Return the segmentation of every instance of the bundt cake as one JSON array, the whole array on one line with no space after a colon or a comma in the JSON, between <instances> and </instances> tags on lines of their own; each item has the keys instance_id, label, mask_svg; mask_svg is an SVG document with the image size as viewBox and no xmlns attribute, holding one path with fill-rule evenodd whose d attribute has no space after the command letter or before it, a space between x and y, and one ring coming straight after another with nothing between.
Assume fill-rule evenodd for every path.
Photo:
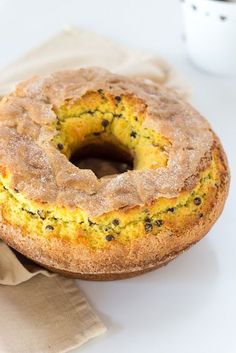
<instances>
[{"instance_id":1,"label":"bundt cake","mask_svg":"<svg viewBox=\"0 0 236 353\"><path fill-rule=\"evenodd\" d=\"M229 172L225 155L219 140L205 119L176 93L160 85L121 76L99 68L87 68L78 70L58 72L45 77L36 77L18 84L14 92L1 99L0 107L0 236L9 245L27 257L51 270L72 276L88 279L105 280L129 277L161 266L201 239L209 230L223 209L229 186ZM99 177L91 170L78 168L76 160L87 157L107 158L124 163L128 166L124 173Z\"/></svg>"}]
</instances>

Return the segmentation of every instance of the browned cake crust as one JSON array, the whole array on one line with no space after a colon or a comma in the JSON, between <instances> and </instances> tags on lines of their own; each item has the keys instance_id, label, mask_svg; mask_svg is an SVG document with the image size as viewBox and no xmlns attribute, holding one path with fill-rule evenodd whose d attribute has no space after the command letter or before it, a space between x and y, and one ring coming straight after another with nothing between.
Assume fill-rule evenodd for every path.
<instances>
[{"instance_id":1,"label":"browned cake crust","mask_svg":"<svg viewBox=\"0 0 236 353\"><path fill-rule=\"evenodd\" d=\"M175 232L175 227L167 234L166 229L157 234L147 233L135 238L125 244L113 241L107 246L94 250L82 242L75 242L57 236L45 237L34 234L27 235L22 228L10 224L2 217L0 228L1 238L12 247L27 257L49 269L63 274L86 279L107 280L131 277L164 265L202 238L207 233L221 213L227 196L229 185L229 172L226 157L219 141L205 120L192 108L174 93L160 86L148 84L111 74L106 71L94 69L88 69L72 72L58 73L44 79L35 79L19 85L15 93L3 99L0 105L0 167L9 169L13 176L14 187L30 199L44 203L59 203L66 207L80 207L91 216L98 216L116 210L123 212L130 208L138 208L144 205L148 205L160 197L171 198L178 196L183 191L191 191L199 178L199 173L209 166L214 152L220 162L219 179L214 191L206 196L203 209L204 216L192 219L183 225L182 231ZM133 95L142 101L140 109L147 107L145 126L153 129L168 137L172 143L168 167L151 170L127 172L115 177L98 179L90 170L81 170L71 165L64 155L54 149L50 142L51 136L44 126L55 119L52 107L60 107L66 99L76 100L88 91L98 89L108 90L113 95Z\"/></svg>"},{"instance_id":2,"label":"browned cake crust","mask_svg":"<svg viewBox=\"0 0 236 353\"><path fill-rule=\"evenodd\" d=\"M196 224L189 225L189 227L183 229L183 236L171 237L168 243L163 235L163 242L161 233L158 238L152 234L135 239L129 248L123 246L119 247L116 244L108 250L91 252L85 247L77 245L75 249L73 244L62 239L54 238L50 240L37 236L33 237L26 237L21 230L6 224L1 224L1 236L7 244L39 264L53 271L67 276L91 280L110 280L127 278L135 276L157 268L163 266L197 242L208 232L221 213L228 193L229 180L229 176L226 165L225 155L219 146L222 158L225 164L225 173L222 173L221 179L221 183L218 188L217 196L213 199L209 196L208 211L202 219Z\"/></svg>"}]
</instances>

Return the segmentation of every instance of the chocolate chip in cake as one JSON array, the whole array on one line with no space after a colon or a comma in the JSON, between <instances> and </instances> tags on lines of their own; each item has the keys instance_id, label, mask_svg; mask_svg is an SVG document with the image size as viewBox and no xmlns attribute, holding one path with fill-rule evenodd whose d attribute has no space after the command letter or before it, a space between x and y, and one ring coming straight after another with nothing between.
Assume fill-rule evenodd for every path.
<instances>
[{"instance_id":1,"label":"chocolate chip in cake","mask_svg":"<svg viewBox=\"0 0 236 353\"><path fill-rule=\"evenodd\" d=\"M203 217L203 213L200 213L199 216L199 218L202 218Z\"/></svg>"},{"instance_id":2,"label":"chocolate chip in cake","mask_svg":"<svg viewBox=\"0 0 236 353\"><path fill-rule=\"evenodd\" d=\"M17 193L19 193L19 190L15 188L14 187L14 191Z\"/></svg>"},{"instance_id":3,"label":"chocolate chip in cake","mask_svg":"<svg viewBox=\"0 0 236 353\"><path fill-rule=\"evenodd\" d=\"M47 225L46 228L48 230L54 230L54 227L51 225Z\"/></svg>"},{"instance_id":4,"label":"chocolate chip in cake","mask_svg":"<svg viewBox=\"0 0 236 353\"><path fill-rule=\"evenodd\" d=\"M107 241L112 241L114 238L114 236L112 235L107 235L106 238Z\"/></svg>"},{"instance_id":5,"label":"chocolate chip in cake","mask_svg":"<svg viewBox=\"0 0 236 353\"><path fill-rule=\"evenodd\" d=\"M173 213L175 210L175 208L173 207L169 207L171 208L167 208L169 209L166 211L171 212Z\"/></svg>"},{"instance_id":6,"label":"chocolate chip in cake","mask_svg":"<svg viewBox=\"0 0 236 353\"><path fill-rule=\"evenodd\" d=\"M103 94L103 90L102 89L98 89L98 93L101 94Z\"/></svg>"},{"instance_id":7,"label":"chocolate chip in cake","mask_svg":"<svg viewBox=\"0 0 236 353\"><path fill-rule=\"evenodd\" d=\"M121 101L121 97L120 96L116 96L115 98L116 102L120 103L119 102Z\"/></svg>"},{"instance_id":8,"label":"chocolate chip in cake","mask_svg":"<svg viewBox=\"0 0 236 353\"><path fill-rule=\"evenodd\" d=\"M159 219L155 222L158 227L161 227L163 224L164 223L163 220Z\"/></svg>"},{"instance_id":9,"label":"chocolate chip in cake","mask_svg":"<svg viewBox=\"0 0 236 353\"><path fill-rule=\"evenodd\" d=\"M109 125L109 121L107 119L103 119L101 124L103 124L101 125L105 128Z\"/></svg>"},{"instance_id":10,"label":"chocolate chip in cake","mask_svg":"<svg viewBox=\"0 0 236 353\"><path fill-rule=\"evenodd\" d=\"M151 219L148 217L145 218L144 228L146 232L150 232L153 228L153 226L151 222Z\"/></svg>"},{"instance_id":11,"label":"chocolate chip in cake","mask_svg":"<svg viewBox=\"0 0 236 353\"><path fill-rule=\"evenodd\" d=\"M93 135L95 136L99 136L100 134L100 132L94 132Z\"/></svg>"},{"instance_id":12,"label":"chocolate chip in cake","mask_svg":"<svg viewBox=\"0 0 236 353\"><path fill-rule=\"evenodd\" d=\"M64 146L62 143L58 143L58 145L57 146L59 150L63 150Z\"/></svg>"},{"instance_id":13,"label":"chocolate chip in cake","mask_svg":"<svg viewBox=\"0 0 236 353\"><path fill-rule=\"evenodd\" d=\"M146 232L149 232L153 229L153 225L150 223L145 223L144 227Z\"/></svg>"},{"instance_id":14,"label":"chocolate chip in cake","mask_svg":"<svg viewBox=\"0 0 236 353\"><path fill-rule=\"evenodd\" d=\"M198 206L201 204L201 198L199 197L195 197L194 200L194 204Z\"/></svg>"},{"instance_id":15,"label":"chocolate chip in cake","mask_svg":"<svg viewBox=\"0 0 236 353\"><path fill-rule=\"evenodd\" d=\"M137 134L135 131L131 131L130 136L134 138L136 138Z\"/></svg>"},{"instance_id":16,"label":"chocolate chip in cake","mask_svg":"<svg viewBox=\"0 0 236 353\"><path fill-rule=\"evenodd\" d=\"M119 219L113 219L112 224L116 226L118 226L120 223Z\"/></svg>"}]
</instances>

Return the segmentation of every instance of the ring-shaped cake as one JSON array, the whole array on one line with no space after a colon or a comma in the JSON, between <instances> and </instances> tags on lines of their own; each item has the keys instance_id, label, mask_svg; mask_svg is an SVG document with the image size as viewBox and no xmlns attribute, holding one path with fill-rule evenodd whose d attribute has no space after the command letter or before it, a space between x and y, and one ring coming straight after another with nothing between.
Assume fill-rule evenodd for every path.
<instances>
[{"instance_id":1,"label":"ring-shaped cake","mask_svg":"<svg viewBox=\"0 0 236 353\"><path fill-rule=\"evenodd\" d=\"M115 279L129 277L161 266L198 241L206 234L221 213L227 195L229 183L229 172L225 155L220 142L204 118L174 92L151 82L120 76L99 68L88 68L79 70L60 72L44 77L35 77L18 85L15 91L2 99L0 105L0 207L1 211L0 234L4 241L23 254L38 263L57 272L87 279ZM72 163L76 156L91 156L105 156L129 164L133 169L120 174L98 178L92 170L79 168Z\"/></svg>"}]
</instances>

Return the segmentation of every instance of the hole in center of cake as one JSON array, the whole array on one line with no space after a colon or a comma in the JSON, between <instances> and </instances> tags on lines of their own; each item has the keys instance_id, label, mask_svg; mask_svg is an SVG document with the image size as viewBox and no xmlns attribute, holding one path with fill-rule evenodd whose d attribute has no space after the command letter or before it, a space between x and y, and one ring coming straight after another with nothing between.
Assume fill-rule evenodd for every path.
<instances>
[{"instance_id":1,"label":"hole in center of cake","mask_svg":"<svg viewBox=\"0 0 236 353\"><path fill-rule=\"evenodd\" d=\"M120 174L133 169L133 158L128 150L110 143L101 142L91 143L80 148L73 153L69 161L81 169L89 169L93 171L98 178L104 177L109 175Z\"/></svg>"}]
</instances>

